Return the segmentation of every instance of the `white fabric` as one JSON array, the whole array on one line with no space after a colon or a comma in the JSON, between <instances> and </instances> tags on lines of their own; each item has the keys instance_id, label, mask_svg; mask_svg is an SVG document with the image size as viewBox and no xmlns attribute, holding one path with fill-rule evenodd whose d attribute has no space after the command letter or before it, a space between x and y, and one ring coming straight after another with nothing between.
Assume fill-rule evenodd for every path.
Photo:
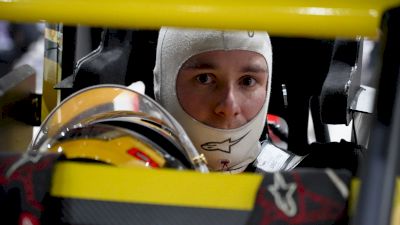
<instances>
[{"instance_id":1,"label":"white fabric","mask_svg":"<svg viewBox=\"0 0 400 225\"><path fill-rule=\"evenodd\" d=\"M261 151L253 165L256 169L257 172L268 172L287 171L291 170L299 164L306 156L299 156L289 151L280 148L272 144L268 141L264 141L261 146Z\"/></svg>"},{"instance_id":2,"label":"white fabric","mask_svg":"<svg viewBox=\"0 0 400 225\"><path fill-rule=\"evenodd\" d=\"M270 93L272 70L272 51L269 37L266 32L240 31L227 31L183 29L173 28L162 28L159 32L156 60L156 64L154 70L154 87L156 100L172 114L181 124L191 139L196 148L207 157L209 169L216 171L228 171L233 173L242 172L251 162L255 160L260 151L259 139L261 135L265 122L267 112ZM196 120L186 113L179 103L176 92L176 80L180 67L191 57L200 53L212 51L214 50L246 50L256 52L264 56L266 60L269 74L268 79L268 90L266 99L264 105L255 118L239 128L233 129L219 129L204 124Z\"/></svg>"}]
</instances>

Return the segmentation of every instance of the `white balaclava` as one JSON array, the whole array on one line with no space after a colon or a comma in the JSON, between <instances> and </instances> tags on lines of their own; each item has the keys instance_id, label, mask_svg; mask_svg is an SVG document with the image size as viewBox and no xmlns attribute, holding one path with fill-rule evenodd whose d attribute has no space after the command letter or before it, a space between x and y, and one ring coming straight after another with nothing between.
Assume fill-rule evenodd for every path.
<instances>
[{"instance_id":1,"label":"white balaclava","mask_svg":"<svg viewBox=\"0 0 400 225\"><path fill-rule=\"evenodd\" d=\"M208 162L208 167L214 171L228 171L232 173L238 173L244 171L249 163L255 160L260 152L260 148L259 139L262 133L264 126L267 112L270 93L272 70L272 51L269 37L266 32L242 31L224 31L212 30L169 28L161 28L159 33L156 58L156 62L154 70L154 85L155 97L158 102L170 112L183 127L189 136L197 150L205 155ZM191 57L198 54L216 50L245 50L255 52L260 54L266 59L268 70L268 87L265 102L262 108L254 118L243 126L233 129L221 129L212 127L196 120L184 111L179 102L176 91L176 81L178 73L182 65Z\"/></svg>"}]
</instances>

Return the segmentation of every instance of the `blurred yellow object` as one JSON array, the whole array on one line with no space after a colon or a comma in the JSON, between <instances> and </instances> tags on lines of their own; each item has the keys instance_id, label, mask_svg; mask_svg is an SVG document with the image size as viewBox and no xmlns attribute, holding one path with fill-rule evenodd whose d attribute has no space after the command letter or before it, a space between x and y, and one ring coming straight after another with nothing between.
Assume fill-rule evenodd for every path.
<instances>
[{"instance_id":1,"label":"blurred yellow object","mask_svg":"<svg viewBox=\"0 0 400 225\"><path fill-rule=\"evenodd\" d=\"M65 125L72 122L77 117L82 119L84 115L92 109L98 107L108 107L111 109L108 111L117 110L117 107L124 107L132 112L138 109L137 96L133 94L128 90L119 88L108 87L108 88L96 88L85 91L70 97L69 101L65 101L59 109L53 113L49 119L48 123L48 127L50 128L47 132L50 134L57 132Z\"/></svg>"},{"instance_id":2,"label":"blurred yellow object","mask_svg":"<svg viewBox=\"0 0 400 225\"><path fill-rule=\"evenodd\" d=\"M377 38L381 18L384 11L399 4L399 0L382 0L378 1L350 0L323 1L317 0L300 1L296 0L265 0L238 1L222 0L218 1L208 0L199 1L193 0L172 0L168 1L160 0L116 0L112 1L106 0L27 0L21 1L7 0L0 2L0 19L16 21L43 21L75 25L79 24L95 26L102 26L132 28L157 28L161 26L202 27L213 28L236 29L268 30L272 35L327 37L347 37L366 36Z\"/></svg>"},{"instance_id":3,"label":"blurred yellow object","mask_svg":"<svg viewBox=\"0 0 400 225\"><path fill-rule=\"evenodd\" d=\"M233 175L215 172L204 174L189 170L179 171L167 169L159 170L153 170L138 168L126 168L114 167L96 164L86 164L74 162L60 162L55 166L53 180L53 184L50 192L52 196L63 198L85 199L105 201L116 201L146 204L157 204L167 206L180 207L189 207L217 209L244 210L249 211L253 208L258 188L262 182L263 176L259 174L247 173ZM113 184L111 192L110 190L110 184Z\"/></svg>"},{"instance_id":4,"label":"blurred yellow object","mask_svg":"<svg viewBox=\"0 0 400 225\"><path fill-rule=\"evenodd\" d=\"M106 140L94 138L68 139L68 140L61 141L51 146L50 151L64 153L68 159L89 159L117 166L128 167L132 166L151 167L157 168L165 166L165 159L154 151L152 148L143 142L131 136L124 136Z\"/></svg>"}]
</instances>

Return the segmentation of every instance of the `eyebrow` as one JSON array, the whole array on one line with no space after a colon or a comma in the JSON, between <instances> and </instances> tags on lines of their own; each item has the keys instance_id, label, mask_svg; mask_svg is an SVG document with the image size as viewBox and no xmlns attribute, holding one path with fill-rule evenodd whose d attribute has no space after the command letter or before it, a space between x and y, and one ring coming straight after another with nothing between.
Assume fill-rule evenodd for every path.
<instances>
[{"instance_id":1,"label":"eyebrow","mask_svg":"<svg viewBox=\"0 0 400 225\"><path fill-rule=\"evenodd\" d=\"M256 64L251 64L253 65L249 65L241 69L241 72L245 73L246 72L259 73L264 72L262 73L267 72L266 68L265 68L261 66Z\"/></svg>"},{"instance_id":2,"label":"eyebrow","mask_svg":"<svg viewBox=\"0 0 400 225\"><path fill-rule=\"evenodd\" d=\"M210 69L217 68L215 67L217 66L210 62L199 62L196 60L192 60L194 61L189 61L185 63L182 65L182 69Z\"/></svg>"},{"instance_id":3,"label":"eyebrow","mask_svg":"<svg viewBox=\"0 0 400 225\"><path fill-rule=\"evenodd\" d=\"M218 68L216 67L218 66L211 62L207 62L194 60L192 61L188 61L182 65L181 69L213 69ZM248 65L240 69L240 72L244 73L248 72L255 73L265 73L267 72L267 68L264 68L263 66L256 64L250 64L252 65Z\"/></svg>"}]
</instances>

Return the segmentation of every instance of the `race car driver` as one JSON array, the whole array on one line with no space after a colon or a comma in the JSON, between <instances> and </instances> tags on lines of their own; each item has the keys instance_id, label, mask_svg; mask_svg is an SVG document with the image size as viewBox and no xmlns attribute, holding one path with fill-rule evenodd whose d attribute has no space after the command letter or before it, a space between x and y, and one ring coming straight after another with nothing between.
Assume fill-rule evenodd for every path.
<instances>
[{"instance_id":1,"label":"race car driver","mask_svg":"<svg viewBox=\"0 0 400 225\"><path fill-rule=\"evenodd\" d=\"M154 87L156 100L172 114L181 124L188 134L196 148L205 155L210 169L214 171L226 171L232 173L239 173L244 171L255 161L261 150L259 139L262 133L265 123L269 100L272 74L272 50L269 36L266 32L244 31L231 31L175 28L163 27L159 33L154 74Z\"/></svg>"}]
</instances>

